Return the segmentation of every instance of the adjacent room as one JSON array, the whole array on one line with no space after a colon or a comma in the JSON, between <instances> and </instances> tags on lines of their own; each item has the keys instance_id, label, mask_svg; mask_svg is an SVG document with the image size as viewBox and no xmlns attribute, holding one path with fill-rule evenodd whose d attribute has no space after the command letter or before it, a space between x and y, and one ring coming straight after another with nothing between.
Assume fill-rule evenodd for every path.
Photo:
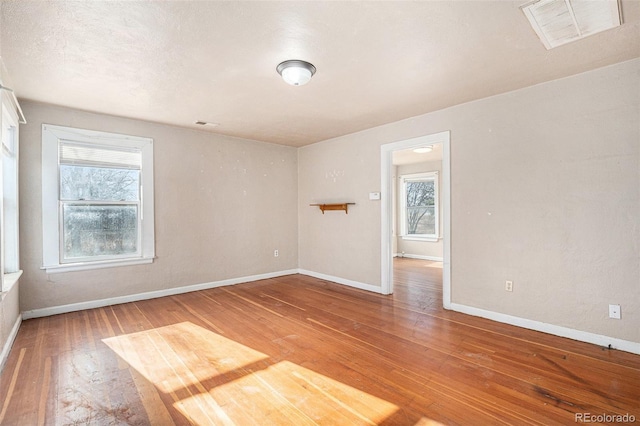
<instances>
[{"instance_id":1,"label":"adjacent room","mask_svg":"<svg viewBox=\"0 0 640 426\"><path fill-rule=\"evenodd\" d=\"M314 425L364 425L633 423L640 420L640 4L632 0L264 1L0 1L0 119L2 143L0 172L0 425Z\"/></svg>"}]
</instances>

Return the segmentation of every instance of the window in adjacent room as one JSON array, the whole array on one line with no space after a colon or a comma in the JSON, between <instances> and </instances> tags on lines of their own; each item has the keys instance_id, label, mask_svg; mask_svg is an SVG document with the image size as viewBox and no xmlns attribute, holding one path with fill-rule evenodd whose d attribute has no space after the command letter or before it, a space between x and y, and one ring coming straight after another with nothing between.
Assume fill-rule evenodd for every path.
<instances>
[{"instance_id":1,"label":"window in adjacent room","mask_svg":"<svg viewBox=\"0 0 640 426\"><path fill-rule=\"evenodd\" d=\"M153 144L151 139L131 136L62 127L44 124L43 129L42 163L43 167L43 250L44 268L49 272L89 269L152 262L154 255L153 181Z\"/></svg>"},{"instance_id":2,"label":"window in adjacent room","mask_svg":"<svg viewBox=\"0 0 640 426\"><path fill-rule=\"evenodd\" d=\"M438 176L437 172L424 173L405 175L401 176L401 196L400 209L401 211L402 237L406 239L416 239L420 240L433 241L437 240L439 232L438 214L439 210L438 201Z\"/></svg>"}]
</instances>

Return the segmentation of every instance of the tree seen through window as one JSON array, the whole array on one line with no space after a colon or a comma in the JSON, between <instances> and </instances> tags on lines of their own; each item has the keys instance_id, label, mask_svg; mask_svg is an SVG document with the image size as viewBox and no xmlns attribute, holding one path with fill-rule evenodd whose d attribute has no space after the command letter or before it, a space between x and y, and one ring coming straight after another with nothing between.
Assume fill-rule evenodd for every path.
<instances>
[{"instance_id":1,"label":"tree seen through window","mask_svg":"<svg viewBox=\"0 0 640 426\"><path fill-rule=\"evenodd\" d=\"M138 252L138 224L139 170L68 165L60 165L60 188L61 200L64 200L62 213L63 219L63 255L65 259L131 254Z\"/></svg>"},{"instance_id":2,"label":"tree seen through window","mask_svg":"<svg viewBox=\"0 0 640 426\"><path fill-rule=\"evenodd\" d=\"M411 235L422 234L426 234L431 235L436 233L435 224L435 182L432 180L419 180L415 181L408 181L405 183L406 187L406 217L407 233Z\"/></svg>"}]
</instances>

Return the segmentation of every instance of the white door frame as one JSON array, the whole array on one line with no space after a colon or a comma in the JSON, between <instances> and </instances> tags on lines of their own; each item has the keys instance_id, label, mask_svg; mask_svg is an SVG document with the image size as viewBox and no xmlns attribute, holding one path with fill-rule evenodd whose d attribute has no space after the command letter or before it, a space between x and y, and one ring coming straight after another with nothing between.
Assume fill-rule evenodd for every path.
<instances>
[{"instance_id":1,"label":"white door frame","mask_svg":"<svg viewBox=\"0 0 640 426\"><path fill-rule=\"evenodd\" d=\"M451 205L450 192L450 130L438 133L381 145L381 278L381 289L383 294L393 294L393 273L392 232L393 226L392 203L392 155L394 151L409 149L431 145L438 143L442 144L442 175L440 183L441 187L441 200L443 211L443 307L450 310L451 302L450 233L450 210Z\"/></svg>"}]
</instances>

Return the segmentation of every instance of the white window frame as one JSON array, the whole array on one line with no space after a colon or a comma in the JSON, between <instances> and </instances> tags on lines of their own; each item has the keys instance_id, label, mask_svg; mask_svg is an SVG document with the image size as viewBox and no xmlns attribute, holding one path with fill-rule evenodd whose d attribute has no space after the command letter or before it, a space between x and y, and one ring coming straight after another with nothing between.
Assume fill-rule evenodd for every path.
<instances>
[{"instance_id":1,"label":"white window frame","mask_svg":"<svg viewBox=\"0 0 640 426\"><path fill-rule=\"evenodd\" d=\"M0 171L0 290L4 293L8 292L18 281L22 273L19 260L19 225L18 180L19 130L19 120L15 104L5 91L1 91L0 122L2 126L2 140L0 144L1 154ZM5 204L6 199L10 199L10 206ZM10 127L10 131L4 132Z\"/></svg>"},{"instance_id":2,"label":"white window frame","mask_svg":"<svg viewBox=\"0 0 640 426\"><path fill-rule=\"evenodd\" d=\"M43 124L42 129L42 215L43 237L43 268L48 273L54 273L93 269L151 263L155 257L154 224L153 158L153 139L149 138ZM72 263L63 263L61 253L61 210L59 176L59 140L129 149L134 148L141 150L142 160L140 179L140 188L139 253L126 256L114 256L97 260L88 258Z\"/></svg>"},{"instance_id":3,"label":"white window frame","mask_svg":"<svg viewBox=\"0 0 640 426\"><path fill-rule=\"evenodd\" d=\"M400 200L399 204L400 210L401 236L403 240L423 241L434 242L439 241L439 192L438 171L433 172L417 173L404 175L400 176ZM406 182L415 182L418 181L434 181L434 204L435 230L435 234L409 234L407 224Z\"/></svg>"}]
</instances>

